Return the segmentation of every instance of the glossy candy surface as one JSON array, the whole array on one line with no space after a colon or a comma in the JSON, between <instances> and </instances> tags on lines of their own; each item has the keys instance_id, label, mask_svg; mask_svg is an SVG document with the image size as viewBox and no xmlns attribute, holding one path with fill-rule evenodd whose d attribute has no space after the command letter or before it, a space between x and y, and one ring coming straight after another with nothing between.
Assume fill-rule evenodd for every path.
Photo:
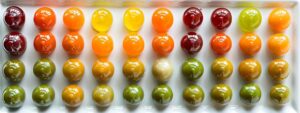
<instances>
[{"instance_id":1,"label":"glossy candy surface","mask_svg":"<svg viewBox=\"0 0 300 113\"><path fill-rule=\"evenodd\" d=\"M185 53L189 54L190 55L194 55L200 51L203 45L203 41L201 36L195 32L189 32L188 34L184 35L181 41L181 47Z\"/></svg>"},{"instance_id":2,"label":"glossy candy surface","mask_svg":"<svg viewBox=\"0 0 300 113\"><path fill-rule=\"evenodd\" d=\"M259 86L254 83L250 83L245 85L240 89L239 96L240 94L240 99L241 99L243 103L250 105L252 105L258 102L259 102L260 99L262 94L261 95L261 90Z\"/></svg>"},{"instance_id":3,"label":"glossy candy surface","mask_svg":"<svg viewBox=\"0 0 300 113\"><path fill-rule=\"evenodd\" d=\"M51 30L54 26L56 22L56 17L55 12L50 8L46 7L42 7L40 8L35 12L34 17L34 23L38 29L43 30Z\"/></svg>"},{"instance_id":4,"label":"glossy candy surface","mask_svg":"<svg viewBox=\"0 0 300 113\"><path fill-rule=\"evenodd\" d=\"M188 80L196 81L197 80L201 77L204 72L204 68L202 63L196 59L194 58L188 58L182 65L181 67L182 73Z\"/></svg>"},{"instance_id":5,"label":"glossy candy surface","mask_svg":"<svg viewBox=\"0 0 300 113\"><path fill-rule=\"evenodd\" d=\"M218 84L214 86L211 90L210 95L213 101L219 104L224 105L228 104L231 100L232 96L232 91L230 87L228 85L224 84Z\"/></svg>"},{"instance_id":6,"label":"glossy candy surface","mask_svg":"<svg viewBox=\"0 0 300 113\"><path fill-rule=\"evenodd\" d=\"M84 94L83 90L80 86L76 85L69 85L65 87L62 92L62 99L65 105L69 107L76 107L80 106L84 98Z\"/></svg>"},{"instance_id":7,"label":"glossy candy surface","mask_svg":"<svg viewBox=\"0 0 300 113\"><path fill-rule=\"evenodd\" d=\"M273 31L274 30L276 32L281 32L288 28L290 24L291 20L291 17L289 13L286 9L282 8L275 8L270 14L268 20L269 25Z\"/></svg>"},{"instance_id":8,"label":"glossy candy surface","mask_svg":"<svg viewBox=\"0 0 300 113\"><path fill-rule=\"evenodd\" d=\"M23 62L17 59L14 59L10 60L6 62L5 63L3 66L3 73L6 79L11 82L19 82L24 78L25 72L25 66Z\"/></svg>"},{"instance_id":9,"label":"glossy candy surface","mask_svg":"<svg viewBox=\"0 0 300 113\"><path fill-rule=\"evenodd\" d=\"M196 106L200 104L204 100L205 94L200 86L196 85L190 85L186 87L183 92L183 99L190 105Z\"/></svg>"},{"instance_id":10,"label":"glossy candy surface","mask_svg":"<svg viewBox=\"0 0 300 113\"><path fill-rule=\"evenodd\" d=\"M93 76L99 81L102 82L106 82L111 79L114 73L114 64L113 66L112 62L105 60L96 60L98 61L94 62L92 69Z\"/></svg>"},{"instance_id":11,"label":"glossy candy surface","mask_svg":"<svg viewBox=\"0 0 300 113\"><path fill-rule=\"evenodd\" d=\"M52 79L56 70L55 64L50 59L46 58L42 58L38 60L37 60L33 67L33 72L37 78L38 77L40 80L44 81L48 81Z\"/></svg>"},{"instance_id":12,"label":"glossy candy surface","mask_svg":"<svg viewBox=\"0 0 300 113\"><path fill-rule=\"evenodd\" d=\"M216 77L217 80L223 80L228 79L231 75L233 71L233 65L228 59L224 57L220 57L220 58L215 59L212 64L211 66L211 70L212 74Z\"/></svg>"},{"instance_id":13,"label":"glossy candy surface","mask_svg":"<svg viewBox=\"0 0 300 113\"><path fill-rule=\"evenodd\" d=\"M156 104L161 105L167 105L172 101L173 97L173 93L172 89L167 85L163 84L161 85L159 85L154 88L152 92L152 98Z\"/></svg>"},{"instance_id":14,"label":"glossy candy surface","mask_svg":"<svg viewBox=\"0 0 300 113\"><path fill-rule=\"evenodd\" d=\"M141 87L137 85L130 85L126 87L123 91L123 97L125 101L129 104L133 105L137 105L141 103L143 101L144 97L144 93L142 87Z\"/></svg>"},{"instance_id":15,"label":"glossy candy surface","mask_svg":"<svg viewBox=\"0 0 300 113\"><path fill-rule=\"evenodd\" d=\"M173 15L171 11L169 9L165 8L159 8L153 13L152 18L152 24L155 31L159 33L165 33L169 30L173 23Z\"/></svg>"},{"instance_id":16,"label":"glossy candy surface","mask_svg":"<svg viewBox=\"0 0 300 113\"><path fill-rule=\"evenodd\" d=\"M247 81L252 81L257 79L257 77L258 79L261 73L261 64L259 63L260 62L252 58L248 58L250 59L246 59L242 61L239 65L238 72L239 70L239 76L240 74L241 78Z\"/></svg>"},{"instance_id":17,"label":"glossy candy surface","mask_svg":"<svg viewBox=\"0 0 300 113\"><path fill-rule=\"evenodd\" d=\"M25 100L25 92L23 88L17 85L11 85L4 89L2 96L3 99L2 99L5 106L9 108L20 108L23 104Z\"/></svg>"},{"instance_id":18,"label":"glossy candy surface","mask_svg":"<svg viewBox=\"0 0 300 113\"><path fill-rule=\"evenodd\" d=\"M158 58L160 59L155 60L152 66L152 73L154 77L155 78L160 82L167 82L171 77L173 73L173 66L171 62L166 58Z\"/></svg>"},{"instance_id":19,"label":"glossy candy surface","mask_svg":"<svg viewBox=\"0 0 300 113\"><path fill-rule=\"evenodd\" d=\"M111 37L109 35L105 34L100 34L100 33L96 35L95 35L93 39L92 40L92 46L93 50L97 57L101 58L104 57L108 57L113 49L113 41Z\"/></svg>"},{"instance_id":20,"label":"glossy candy surface","mask_svg":"<svg viewBox=\"0 0 300 113\"><path fill-rule=\"evenodd\" d=\"M82 51L84 47L84 40L81 35L77 32L70 32L66 34L63 39L62 44L62 45L64 49L68 54L68 55L72 56L76 56L80 54Z\"/></svg>"},{"instance_id":21,"label":"glossy candy surface","mask_svg":"<svg viewBox=\"0 0 300 113\"><path fill-rule=\"evenodd\" d=\"M183 15L183 21L186 26L191 29L195 29L199 27L202 24L203 20L203 15L200 9L195 7L191 7L187 9L186 9Z\"/></svg>"},{"instance_id":22,"label":"glossy candy surface","mask_svg":"<svg viewBox=\"0 0 300 113\"><path fill-rule=\"evenodd\" d=\"M246 33L240 38L239 45L239 46L241 50L244 54L252 56L256 54L261 49L262 43L262 42L259 36L253 33Z\"/></svg>"},{"instance_id":23,"label":"glossy candy surface","mask_svg":"<svg viewBox=\"0 0 300 113\"><path fill-rule=\"evenodd\" d=\"M290 47L289 37L284 34L280 34L282 33L278 34L275 34L270 36L267 43L268 44L268 48L271 53L277 56L282 56L288 52Z\"/></svg>"},{"instance_id":24,"label":"glossy candy surface","mask_svg":"<svg viewBox=\"0 0 300 113\"><path fill-rule=\"evenodd\" d=\"M152 47L153 49L158 55L163 56L168 56L172 51L174 47L174 41L170 35L158 35L154 37L152 41Z\"/></svg>"},{"instance_id":25,"label":"glossy candy surface","mask_svg":"<svg viewBox=\"0 0 300 113\"><path fill-rule=\"evenodd\" d=\"M144 14L142 10L138 8L128 8L125 12L123 18L124 25L127 30L131 32L136 32L140 30L144 22Z\"/></svg>"},{"instance_id":26,"label":"glossy candy surface","mask_svg":"<svg viewBox=\"0 0 300 113\"><path fill-rule=\"evenodd\" d=\"M101 85L96 86L93 90L92 97L96 105L102 107L106 107L110 105L111 105L112 101L113 103L114 97L114 93L113 89L110 86L103 84Z\"/></svg>"},{"instance_id":27,"label":"glossy candy surface","mask_svg":"<svg viewBox=\"0 0 300 113\"><path fill-rule=\"evenodd\" d=\"M211 48L214 52L215 53L218 55L223 55L230 51L230 50L232 46L232 42L230 38L230 37L223 33L219 33L215 34L212 38L210 42Z\"/></svg>"},{"instance_id":28,"label":"glossy candy surface","mask_svg":"<svg viewBox=\"0 0 300 113\"><path fill-rule=\"evenodd\" d=\"M73 7L68 9L64 12L63 16L63 20L64 24L65 25L67 29L74 31L76 31L80 30L84 23L85 19L84 20L84 15L81 9Z\"/></svg>"},{"instance_id":29,"label":"glossy candy surface","mask_svg":"<svg viewBox=\"0 0 300 113\"><path fill-rule=\"evenodd\" d=\"M52 54L56 47L56 40L54 36L51 32L41 32L38 34L37 35L34 40L34 47L37 52L43 56L48 56Z\"/></svg>"},{"instance_id":30,"label":"glossy candy surface","mask_svg":"<svg viewBox=\"0 0 300 113\"><path fill-rule=\"evenodd\" d=\"M3 40L3 44L5 52L11 56L15 57L19 57L23 55L26 49L26 40L25 38L21 33L17 32L10 32L10 33L4 36Z\"/></svg>"},{"instance_id":31,"label":"glossy candy surface","mask_svg":"<svg viewBox=\"0 0 300 113\"><path fill-rule=\"evenodd\" d=\"M271 61L268 66L268 72L272 79L276 81L281 81L287 78L289 74L289 66L288 62L283 59L276 59L272 61Z\"/></svg>"},{"instance_id":32,"label":"glossy candy surface","mask_svg":"<svg viewBox=\"0 0 300 113\"><path fill-rule=\"evenodd\" d=\"M14 30L20 30L23 26L25 22L25 14L23 10L19 7L15 6L11 6L7 8L4 13L4 22L9 29Z\"/></svg>"},{"instance_id":33,"label":"glossy candy surface","mask_svg":"<svg viewBox=\"0 0 300 113\"><path fill-rule=\"evenodd\" d=\"M273 103L281 105L282 104L284 104L288 102L290 97L290 89L286 86L282 84L278 84L274 86L273 86L270 91L270 95L269 93L270 98Z\"/></svg>"},{"instance_id":34,"label":"glossy candy surface","mask_svg":"<svg viewBox=\"0 0 300 113\"><path fill-rule=\"evenodd\" d=\"M142 37L140 35L133 33L134 34L130 34L126 36L125 37L123 41L123 48L126 54L130 57L137 57L141 54L144 49L144 41Z\"/></svg>"},{"instance_id":35,"label":"glossy candy surface","mask_svg":"<svg viewBox=\"0 0 300 113\"><path fill-rule=\"evenodd\" d=\"M75 82L81 80L84 74L84 69L85 71L83 63L78 59L70 59L66 61L63 66L63 73L66 78L71 82Z\"/></svg>"},{"instance_id":36,"label":"glossy candy surface","mask_svg":"<svg viewBox=\"0 0 300 113\"><path fill-rule=\"evenodd\" d=\"M46 84L43 84L39 86L34 89L32 93L32 98L35 104L40 107L46 107L51 105L54 100L55 96L55 92L53 88L50 86Z\"/></svg>"},{"instance_id":37,"label":"glossy candy surface","mask_svg":"<svg viewBox=\"0 0 300 113\"><path fill-rule=\"evenodd\" d=\"M242 10L239 16L239 25L242 31L245 32L252 32L260 26L262 20L262 16L259 10L255 8L244 8L246 9Z\"/></svg>"},{"instance_id":38,"label":"glossy candy surface","mask_svg":"<svg viewBox=\"0 0 300 113\"><path fill-rule=\"evenodd\" d=\"M218 30L225 30L230 26L232 21L232 17L231 13L228 9L224 8L218 8L214 10L211 15L211 22L214 27Z\"/></svg>"},{"instance_id":39,"label":"glossy candy surface","mask_svg":"<svg viewBox=\"0 0 300 113\"><path fill-rule=\"evenodd\" d=\"M91 23L94 30L101 33L105 33L108 32L113 22L113 17L110 11L106 9L102 8L95 10L93 14L92 15Z\"/></svg>"},{"instance_id":40,"label":"glossy candy surface","mask_svg":"<svg viewBox=\"0 0 300 113\"><path fill-rule=\"evenodd\" d=\"M123 73L126 78L130 81L132 82L136 82L140 80L141 80L144 75L145 67L144 69L144 64L139 60L135 58L131 58L133 59L129 59L124 63L123 68Z\"/></svg>"}]
</instances>

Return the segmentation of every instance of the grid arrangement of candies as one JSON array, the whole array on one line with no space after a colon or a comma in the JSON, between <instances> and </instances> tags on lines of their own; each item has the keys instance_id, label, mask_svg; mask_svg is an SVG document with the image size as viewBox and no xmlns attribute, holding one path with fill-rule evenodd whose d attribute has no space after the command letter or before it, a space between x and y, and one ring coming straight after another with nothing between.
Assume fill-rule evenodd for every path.
<instances>
[{"instance_id":1,"label":"grid arrangement of candies","mask_svg":"<svg viewBox=\"0 0 300 113\"><path fill-rule=\"evenodd\" d=\"M26 92L26 95L31 93L33 102L39 107L45 107L50 106L56 97L60 96L65 105L69 107L79 107L84 100L84 91L76 82L80 81L83 77L85 71L92 71L93 77L101 84L94 88L91 96L97 106L102 107L108 107L114 100L114 91L112 87L106 84L114 75L114 65L109 59L110 53L113 51L114 41L108 32L113 22L113 15L109 10L102 8L94 10L91 19L92 29L99 33L92 38L91 47L95 56L99 59L93 63L92 69L86 70L81 60L75 57L80 55L84 47L84 39L79 32L84 23L85 19L83 11L79 8L73 7L66 10L62 15L65 28L69 31L63 38L61 43L64 50L70 57L63 65L63 69L57 69L53 61L48 58L53 52L57 45L56 38L51 32L57 18L55 13L50 7L40 7L35 12L33 20L25 20L28 21L34 21L35 26L40 31L34 39L33 45L35 49L41 57L33 66L33 74L43 82L31 92ZM204 98L211 98L216 104L225 105L229 103L233 95L232 90L229 86L222 82L229 78L232 74L234 69L231 61L224 56L232 47L232 39L226 34L226 30L231 24L233 19L230 11L226 8L217 8L211 13L210 17L211 25L215 28L217 32L210 40L210 48L217 57L212 63L209 70L219 83L214 86L210 91L209 96L205 96L204 91L198 84L192 84L186 87L182 93L182 97L173 97L172 89L168 85L174 69L172 63L168 60L168 56L172 51L175 45L172 36L167 33L172 26L174 19L172 11L167 8L157 8L152 15L152 24L153 28L156 33L151 42L153 50L158 57L152 66L152 74L159 84L152 91L152 100L159 105L167 105L171 102L173 98L183 98L187 104L194 106L200 105ZM22 80L25 74L25 66L23 62L17 58L23 55L26 50L26 46L33 46L25 41L27 37L20 32L24 24L26 13L19 6L10 6L5 10L3 20L10 32L3 37L3 48L10 59L3 64L3 76L12 84L5 88L2 95L4 105L9 108L19 108L23 105L25 98L25 90L17 84ZM239 92L240 101L248 105L253 105L261 100L261 91L260 86L253 82L260 77L262 69L260 62L253 57L259 52L262 46L261 38L254 31L259 27L262 21L262 16L258 8L245 8L240 13L237 21L240 28L244 33L239 39L239 49L247 58L242 61L237 68L239 75L245 82ZM127 8L123 16L123 23L128 32L123 41L123 49L127 56L127 60L122 67L122 73L129 82L128 86L123 89L123 98L128 104L135 105L140 105L144 98L144 89L137 84L144 76L145 68L143 62L138 59L144 49L145 42L139 31L144 23L144 13L140 8ZM270 100L274 103L281 105L287 103L290 97L290 89L281 82L289 76L289 63L282 57L289 51L290 45L289 37L283 33L289 26L291 22L291 15L285 8L274 8L268 16L268 24L274 34L269 37L267 43L268 51L275 56L268 66L268 74L273 80L275 84L269 91ZM182 75L189 81L195 81L199 80L204 72L204 66L195 56L202 49L203 43L202 36L195 31L203 22L203 14L200 8L194 7L190 7L185 10L181 18L188 32L187 34L183 36L179 45L188 57L181 67ZM71 84L62 89L62 94L57 94L51 86L47 84L54 76L55 71L61 71Z\"/></svg>"}]
</instances>

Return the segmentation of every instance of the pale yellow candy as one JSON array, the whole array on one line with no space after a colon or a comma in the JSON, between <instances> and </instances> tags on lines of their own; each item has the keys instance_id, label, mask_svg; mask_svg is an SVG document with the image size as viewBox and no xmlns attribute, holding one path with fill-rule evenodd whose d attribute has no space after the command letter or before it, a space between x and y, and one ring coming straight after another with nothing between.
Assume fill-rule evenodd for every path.
<instances>
[{"instance_id":1,"label":"pale yellow candy","mask_svg":"<svg viewBox=\"0 0 300 113\"><path fill-rule=\"evenodd\" d=\"M108 31L110 28L113 22L113 17L110 11L106 9L102 8L95 10L93 14L92 15L92 21L91 19L92 26L94 30L101 33L105 33L108 32Z\"/></svg>"},{"instance_id":2,"label":"pale yellow candy","mask_svg":"<svg viewBox=\"0 0 300 113\"><path fill-rule=\"evenodd\" d=\"M138 8L129 8L125 11L123 19L124 25L128 31L132 32L136 32L139 31L142 26L144 22L144 16L143 11Z\"/></svg>"},{"instance_id":3,"label":"pale yellow candy","mask_svg":"<svg viewBox=\"0 0 300 113\"><path fill-rule=\"evenodd\" d=\"M152 68L152 73L155 78L160 82L167 82L171 77L173 73L173 67L171 62L166 58L161 58L159 59L158 59L153 63Z\"/></svg>"}]
</instances>

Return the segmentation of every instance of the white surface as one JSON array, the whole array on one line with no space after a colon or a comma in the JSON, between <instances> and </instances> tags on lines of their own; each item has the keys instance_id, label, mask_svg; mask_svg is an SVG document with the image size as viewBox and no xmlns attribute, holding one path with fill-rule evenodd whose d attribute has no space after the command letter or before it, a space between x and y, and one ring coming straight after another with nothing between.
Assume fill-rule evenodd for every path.
<instances>
[{"instance_id":1,"label":"white surface","mask_svg":"<svg viewBox=\"0 0 300 113\"><path fill-rule=\"evenodd\" d=\"M114 48L109 58L113 63L115 67L115 74L108 83L115 90L115 98L111 106L107 109L97 108L94 104L91 95L93 88L98 84L91 72L91 68L96 58L92 51L91 40L96 33L91 27L90 23L91 15L98 7L81 7L85 16L85 23L80 32L84 38L85 44L84 50L78 58L85 64L85 73L83 79L78 83L84 90L84 100L81 106L75 110L70 110L65 107L61 99L61 93L63 88L69 84L62 74L62 65L69 58L63 49L61 44L63 36L67 31L63 24L62 19L63 12L69 7L50 7L55 11L57 18L57 22L52 32L56 36L57 46L54 52L50 57L54 62L57 69L53 79L48 83L55 88L56 97L52 106L45 110L41 110L34 106L31 96L32 90L40 84L39 80L33 75L32 69L34 64L40 57L33 47L33 40L35 36L39 31L34 25L33 20L33 15L38 7L20 6L26 12L26 22L21 32L27 38L27 49L24 55L20 59L26 64L26 73L24 78L20 84L26 91L26 99L24 105L17 112L31 113L32 112L68 112L72 111L77 112L139 112L149 113L152 112L197 112L210 113L214 112L235 113L249 112L258 113L271 113L275 112L290 113L294 113L299 112L299 98L297 97L299 93L299 78L296 72L299 68L295 65L299 61L291 54L296 47L294 38L295 39L299 30L294 31L299 24L294 23L286 30L285 34L291 37L292 48L284 58L291 64L291 71L293 71L284 83L290 87L292 91L292 96L291 101L281 108L274 107L271 103L268 95L270 88L273 84L267 73L267 64L274 58L268 52L266 43L268 38L272 33L267 26L267 18L272 8L259 8L263 16L262 25L255 31L262 38L262 48L255 58L261 62L262 66L262 70L261 77L256 82L262 88L262 97L259 103L252 108L245 107L240 101L238 92L244 83L238 74L237 69L239 62L246 58L242 54L238 46L238 42L242 33L239 29L237 21L239 13L242 9L240 8L227 8L232 12L233 20L231 25L225 33L232 38L233 45L226 57L232 61L234 66L234 71L231 77L225 83L229 85L233 91L233 97L229 105L223 108L215 107L212 102L209 94L211 89L216 82L212 76L210 70L210 66L212 62L216 57L210 48L209 43L212 36L216 33L210 23L210 16L215 7L211 8L203 8L204 20L197 32L202 36L204 44L199 54L195 57L204 64L205 71L202 77L195 83L202 87L205 93L205 98L202 105L196 108L192 108L185 106L182 96L183 89L190 83L183 78L181 74L181 65L187 58L180 47L180 41L183 35L188 32L184 26L182 20L182 14L187 7L177 8L168 8L173 12L174 18L174 23L169 33L173 38L175 42L174 49L168 58L169 58L174 65L174 72L172 77L167 84L171 87L174 93L173 99L169 106L163 109L154 106L151 96L152 89L157 85L156 80L152 77L151 70L152 63L157 57L152 49L151 41L155 33L152 29L151 20L152 14L156 8L140 8L144 11L145 17L145 21L143 26L139 33L145 39L145 48L139 59L145 64L145 73L143 79L137 84L141 85L144 91L144 99L140 106L133 108L126 106L122 98L122 92L124 88L128 83L122 73L122 66L127 58L123 51L122 45L123 37L128 33L123 26L122 17L126 8L107 8L112 12L114 20L111 28L108 34L111 35L114 41ZM1 17L0 19L1 23L0 38L8 33ZM1 66L8 58L2 48L1 51ZM2 80L1 85L2 90L8 85L7 81L1 76ZM296 18L296 9L288 8L294 18ZM9 110L1 104L0 112L9 112ZM0 16L8 6L0 6Z\"/></svg>"}]
</instances>

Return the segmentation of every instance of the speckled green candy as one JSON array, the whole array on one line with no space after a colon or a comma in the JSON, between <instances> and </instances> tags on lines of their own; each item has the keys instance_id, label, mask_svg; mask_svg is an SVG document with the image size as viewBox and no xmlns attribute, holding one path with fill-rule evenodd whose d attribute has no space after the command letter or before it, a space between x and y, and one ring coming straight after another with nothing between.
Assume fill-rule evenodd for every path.
<instances>
[{"instance_id":1,"label":"speckled green candy","mask_svg":"<svg viewBox=\"0 0 300 113\"><path fill-rule=\"evenodd\" d=\"M185 77L189 80L190 80L194 81L199 79L202 75L204 73L204 69L202 63L196 59L194 58L190 58L186 60L182 65L182 72Z\"/></svg>"},{"instance_id":2,"label":"speckled green candy","mask_svg":"<svg viewBox=\"0 0 300 113\"><path fill-rule=\"evenodd\" d=\"M241 89L239 93L241 100L246 104L247 104L251 105L256 103L259 102L259 101L261 97L261 91L258 85L257 85L253 83L249 83L249 84L244 85Z\"/></svg>"},{"instance_id":3,"label":"speckled green candy","mask_svg":"<svg viewBox=\"0 0 300 113\"><path fill-rule=\"evenodd\" d=\"M11 85L4 89L2 96L5 107L6 105L9 108L18 108L22 106L24 102L25 98L25 92L23 88L17 85Z\"/></svg>"},{"instance_id":4,"label":"speckled green candy","mask_svg":"<svg viewBox=\"0 0 300 113\"><path fill-rule=\"evenodd\" d=\"M113 89L110 86L103 84L96 86L93 91L92 97L96 105L100 106L101 107L105 107L109 106L112 102L114 98L114 93Z\"/></svg>"},{"instance_id":5,"label":"speckled green candy","mask_svg":"<svg viewBox=\"0 0 300 113\"><path fill-rule=\"evenodd\" d=\"M55 66L55 65L50 59L46 58L41 58L43 59L39 59L35 64L33 68L33 71L36 76L37 77L41 80L43 81L47 81L51 80L54 74L56 69Z\"/></svg>"},{"instance_id":6,"label":"speckled green candy","mask_svg":"<svg viewBox=\"0 0 300 113\"><path fill-rule=\"evenodd\" d=\"M140 104L144 97L144 93L142 88L140 86L136 85L130 85L126 87L123 91L123 97L125 101L129 104L133 105L137 105Z\"/></svg>"},{"instance_id":7,"label":"speckled green candy","mask_svg":"<svg viewBox=\"0 0 300 113\"><path fill-rule=\"evenodd\" d=\"M227 104L231 101L232 95L232 91L230 87L228 85L224 84L218 84L214 86L211 90L210 95L212 99L213 100L217 103L222 105L226 105Z\"/></svg>"},{"instance_id":8,"label":"speckled green candy","mask_svg":"<svg viewBox=\"0 0 300 113\"><path fill-rule=\"evenodd\" d=\"M270 91L270 97L273 102L273 103L281 105L282 104L284 104L288 102L290 94L290 91L288 87L282 84L278 84L278 85L273 86Z\"/></svg>"},{"instance_id":9,"label":"speckled green candy","mask_svg":"<svg viewBox=\"0 0 300 113\"><path fill-rule=\"evenodd\" d=\"M46 84L43 84L39 86L34 89L32 93L32 98L36 105L42 107L46 107L51 105L55 97L55 93L54 89L50 86Z\"/></svg>"},{"instance_id":10,"label":"speckled green candy","mask_svg":"<svg viewBox=\"0 0 300 113\"><path fill-rule=\"evenodd\" d=\"M200 104L204 99L205 95L201 87L197 85L190 85L186 87L183 92L183 99L190 105L196 106Z\"/></svg>"},{"instance_id":11,"label":"speckled green candy","mask_svg":"<svg viewBox=\"0 0 300 113\"><path fill-rule=\"evenodd\" d=\"M25 72L25 67L22 61L15 59L11 60L10 60L6 62L3 66L3 70L5 78L8 80L12 82L19 82L23 79Z\"/></svg>"},{"instance_id":12,"label":"speckled green candy","mask_svg":"<svg viewBox=\"0 0 300 113\"><path fill-rule=\"evenodd\" d=\"M161 105L165 105L169 104L172 100L173 98L173 94L172 90L169 86L162 84L164 85L160 85L154 88L152 92L152 98L157 104Z\"/></svg>"},{"instance_id":13,"label":"speckled green candy","mask_svg":"<svg viewBox=\"0 0 300 113\"><path fill-rule=\"evenodd\" d=\"M244 8L246 9L242 10L239 16L239 25L242 31L245 32L252 32L260 26L262 19L262 18L261 14L259 10L255 8Z\"/></svg>"}]
</instances>

